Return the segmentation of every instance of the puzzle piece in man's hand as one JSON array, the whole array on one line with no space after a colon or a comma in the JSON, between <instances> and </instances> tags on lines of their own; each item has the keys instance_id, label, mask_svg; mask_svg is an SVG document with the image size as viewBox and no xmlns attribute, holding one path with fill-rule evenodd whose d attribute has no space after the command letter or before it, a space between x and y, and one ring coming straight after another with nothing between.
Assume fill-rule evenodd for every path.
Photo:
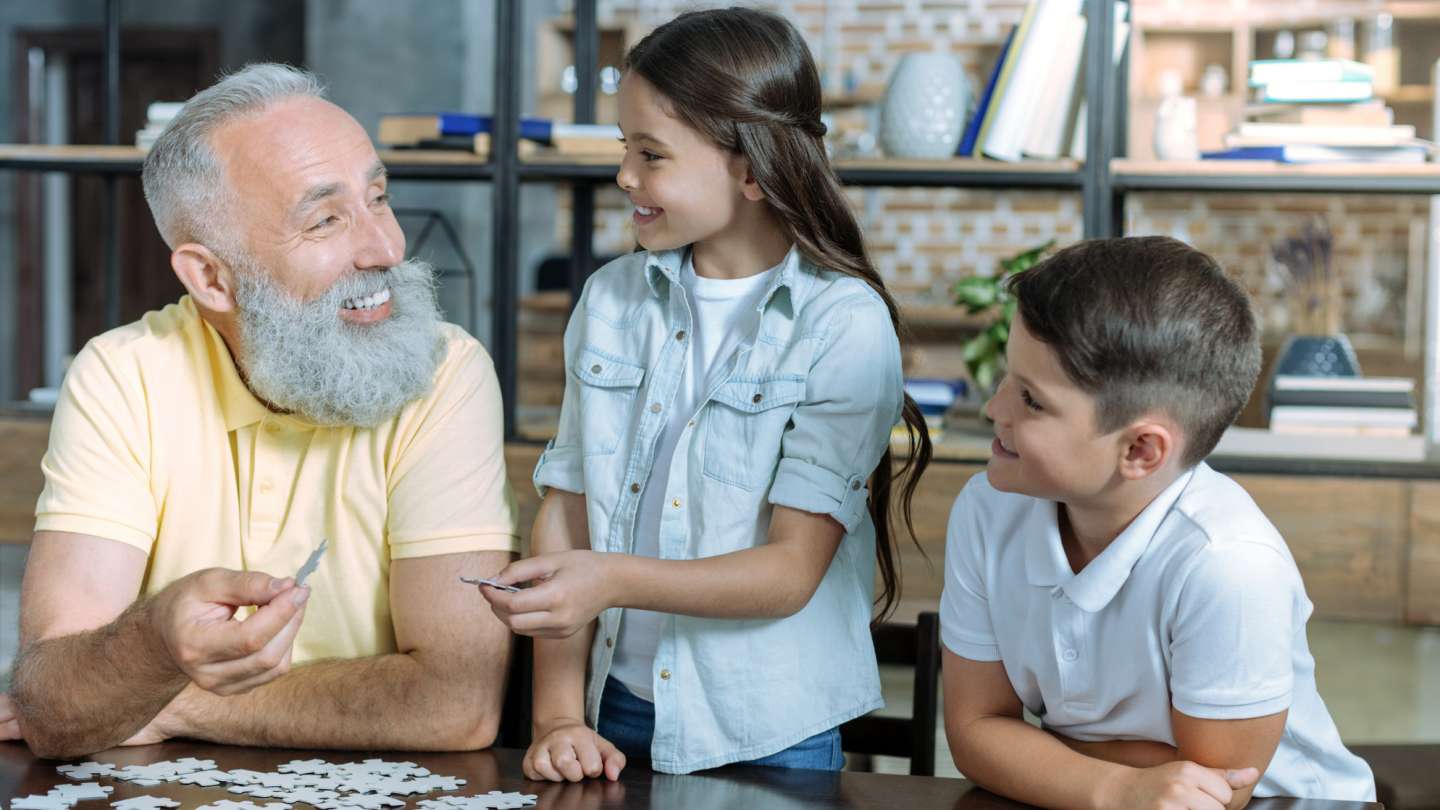
<instances>
[{"instance_id":1,"label":"puzzle piece in man's hand","mask_svg":"<svg viewBox=\"0 0 1440 810\"><path fill-rule=\"evenodd\" d=\"M130 798L111 803L112 807L118 810L163 810L167 808L174 808L180 806L180 802L171 798L151 796L146 795Z\"/></svg>"},{"instance_id":2,"label":"puzzle piece in man's hand","mask_svg":"<svg viewBox=\"0 0 1440 810\"><path fill-rule=\"evenodd\" d=\"M112 764L89 761L77 764L68 764L57 766L56 770L69 778L77 780L87 780L99 776L109 776L116 770Z\"/></svg>"},{"instance_id":3,"label":"puzzle piece in man's hand","mask_svg":"<svg viewBox=\"0 0 1440 810\"><path fill-rule=\"evenodd\" d=\"M483 586L487 586L513 593L518 593L521 589L515 586L501 584L490 578L473 578L461 576L460 579L463 583L474 585L478 587Z\"/></svg>"},{"instance_id":4,"label":"puzzle piece in man's hand","mask_svg":"<svg viewBox=\"0 0 1440 810\"><path fill-rule=\"evenodd\" d=\"M296 587L303 586L305 582L318 566L320 560L328 546L328 539L322 539L322 541L310 555L302 566L297 572L294 579Z\"/></svg>"}]
</instances>

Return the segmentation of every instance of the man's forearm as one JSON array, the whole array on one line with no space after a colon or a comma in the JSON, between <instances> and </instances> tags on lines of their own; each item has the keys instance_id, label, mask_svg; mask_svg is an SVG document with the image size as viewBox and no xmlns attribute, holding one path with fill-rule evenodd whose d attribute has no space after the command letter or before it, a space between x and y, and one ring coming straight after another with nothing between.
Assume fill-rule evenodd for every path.
<instances>
[{"instance_id":1,"label":"man's forearm","mask_svg":"<svg viewBox=\"0 0 1440 810\"><path fill-rule=\"evenodd\" d=\"M952 729L949 736L956 766L966 777L992 791L1025 803L1048 808L1089 808L1104 806L1109 782L1127 767L1080 754L1068 747L1053 735L1018 718L989 716L972 720L961 729Z\"/></svg>"},{"instance_id":2,"label":"man's forearm","mask_svg":"<svg viewBox=\"0 0 1440 810\"><path fill-rule=\"evenodd\" d=\"M21 650L15 666L12 693L23 735L30 746L39 756L61 758L80 756L118 745L149 723L189 682L150 623L149 599L134 603L111 623L90 631L33 642Z\"/></svg>"},{"instance_id":3,"label":"man's forearm","mask_svg":"<svg viewBox=\"0 0 1440 810\"><path fill-rule=\"evenodd\" d=\"M159 722L167 736L184 736L228 744L278 747L416 750L471 750L491 745L498 727L505 659L480 667L451 666L439 671L428 670L414 655L391 654L359 659L321 661L295 667L283 677L244 694L224 698L191 686L178 696Z\"/></svg>"}]
</instances>

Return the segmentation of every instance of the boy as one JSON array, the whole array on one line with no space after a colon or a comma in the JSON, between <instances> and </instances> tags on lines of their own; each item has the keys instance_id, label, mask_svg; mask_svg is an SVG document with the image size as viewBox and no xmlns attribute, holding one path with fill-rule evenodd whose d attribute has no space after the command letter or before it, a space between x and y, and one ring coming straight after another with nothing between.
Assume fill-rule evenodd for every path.
<instances>
[{"instance_id":1,"label":"boy","mask_svg":"<svg viewBox=\"0 0 1440 810\"><path fill-rule=\"evenodd\" d=\"M1209 256L1171 238L1148 237L1080 242L1013 279L1018 304L1007 349L1008 374L986 408L997 432L986 473L972 478L955 503L948 529L942 619L946 731L956 765L968 777L991 790L1031 804L1052 807L1239 808L1255 794L1374 801L1374 781L1367 764L1346 750L1317 690L1303 626L1312 609L1284 540L1240 486L1202 463L1251 395L1260 367L1259 335L1248 297ZM1041 718L1040 729L1023 721L1022 707Z\"/></svg>"}]
</instances>

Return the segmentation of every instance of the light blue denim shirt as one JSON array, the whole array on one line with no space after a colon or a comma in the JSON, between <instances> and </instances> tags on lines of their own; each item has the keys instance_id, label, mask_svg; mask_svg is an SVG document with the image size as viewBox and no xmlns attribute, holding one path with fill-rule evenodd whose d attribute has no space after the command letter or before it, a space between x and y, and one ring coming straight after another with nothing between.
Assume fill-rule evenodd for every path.
<instances>
[{"instance_id":1,"label":"light blue denim shirt","mask_svg":"<svg viewBox=\"0 0 1440 810\"><path fill-rule=\"evenodd\" d=\"M669 465L669 480L658 548L664 559L696 559L765 544L773 505L831 516L847 531L811 601L794 615L777 619L734 620L668 615L662 625L653 674L656 721L652 765L661 772L684 773L767 756L883 705L870 631L875 573L875 528L867 509L868 482L900 417L903 389L899 344L885 304L864 281L816 267L792 249L761 300L758 330L738 348L727 375L706 394L669 460L653 457L685 370L693 310L679 278L685 250L631 254L606 265L590 279L567 327L564 343L567 379L559 428L537 465L533 479L542 496L551 487L586 495L592 549L602 552L631 552L641 492L656 463ZM623 611L614 607L601 614L590 657L586 698L587 723L594 727Z\"/></svg>"}]
</instances>

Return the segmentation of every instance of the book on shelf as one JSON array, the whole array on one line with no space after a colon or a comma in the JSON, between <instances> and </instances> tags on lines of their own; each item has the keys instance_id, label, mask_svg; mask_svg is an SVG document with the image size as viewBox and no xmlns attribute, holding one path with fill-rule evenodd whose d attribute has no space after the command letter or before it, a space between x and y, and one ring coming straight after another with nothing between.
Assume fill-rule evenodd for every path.
<instances>
[{"instance_id":1,"label":"book on shelf","mask_svg":"<svg viewBox=\"0 0 1440 810\"><path fill-rule=\"evenodd\" d=\"M1080 73L1088 21L1078 10L1060 22L1059 38L1045 81L1041 88L1032 120L1021 149L1023 157L1044 160L1057 160L1066 151L1078 111L1082 84Z\"/></svg>"},{"instance_id":2,"label":"book on shelf","mask_svg":"<svg viewBox=\"0 0 1440 810\"><path fill-rule=\"evenodd\" d=\"M386 115L381 117L377 132L377 141L388 146L414 146L423 141L439 142L447 138L469 138L492 131L492 118L488 115L457 113L410 115ZM618 142L620 131L614 124L574 124L555 122L550 119L526 116L520 119L518 137L548 146L558 146L560 141L573 148L584 148L576 145L600 141Z\"/></svg>"},{"instance_id":3,"label":"book on shelf","mask_svg":"<svg viewBox=\"0 0 1440 810\"><path fill-rule=\"evenodd\" d=\"M1245 110L1246 119L1258 123L1291 124L1327 127L1388 127L1394 125L1394 112L1381 99L1349 104L1298 104L1266 104L1252 105Z\"/></svg>"},{"instance_id":4,"label":"book on shelf","mask_svg":"<svg viewBox=\"0 0 1440 810\"><path fill-rule=\"evenodd\" d=\"M1355 163L1398 164L1424 164L1430 155L1430 148L1422 145L1385 147L1350 147L1307 144L1292 145L1244 147L1201 153L1202 160L1234 160L1267 161L1292 164Z\"/></svg>"},{"instance_id":5,"label":"book on shelf","mask_svg":"<svg viewBox=\"0 0 1440 810\"><path fill-rule=\"evenodd\" d=\"M1269 399L1271 406L1298 406L1352 408L1415 408L1414 398L1412 392L1389 391L1336 390L1277 390L1271 392Z\"/></svg>"},{"instance_id":6,"label":"book on shelf","mask_svg":"<svg viewBox=\"0 0 1440 810\"><path fill-rule=\"evenodd\" d=\"M1023 149L1041 111L1047 89L1051 89L1052 71L1064 39L1073 31L1072 21L1081 14L1081 0L1035 0L1036 7L1028 34L1023 42L1017 41L1020 51L1013 73L998 102L995 117L989 130L982 133L980 151L986 157L1013 162L1024 158ZM1053 88L1056 95L1061 88Z\"/></svg>"},{"instance_id":7,"label":"book on shelf","mask_svg":"<svg viewBox=\"0 0 1440 810\"><path fill-rule=\"evenodd\" d=\"M1415 384L1414 379L1403 377L1365 376L1330 376L1281 374L1274 377L1272 383L1273 390L1278 392L1291 391L1314 391L1392 393L1413 394Z\"/></svg>"},{"instance_id":8,"label":"book on shelf","mask_svg":"<svg viewBox=\"0 0 1440 810\"><path fill-rule=\"evenodd\" d=\"M1274 405L1270 410L1270 426L1272 430L1304 430L1313 429L1369 431L1385 431L1402 430L1407 433L1418 426L1418 413L1414 407L1393 408L1289 405Z\"/></svg>"},{"instance_id":9,"label":"book on shelf","mask_svg":"<svg viewBox=\"0 0 1440 810\"><path fill-rule=\"evenodd\" d=\"M1218 456L1252 456L1294 458L1299 459L1400 462L1420 462L1425 460L1425 439L1420 435L1382 436L1351 434L1289 433L1256 428L1231 427L1223 435L1214 452Z\"/></svg>"},{"instance_id":10,"label":"book on shelf","mask_svg":"<svg viewBox=\"0 0 1440 810\"><path fill-rule=\"evenodd\" d=\"M1413 145L1416 137L1415 127L1407 125L1378 127L1342 126L1322 126L1302 124L1268 123L1240 123L1235 131L1225 136L1224 142L1227 149L1254 146L1282 146L1304 144L1328 146L1366 147L1392 147Z\"/></svg>"},{"instance_id":11,"label":"book on shelf","mask_svg":"<svg viewBox=\"0 0 1440 810\"><path fill-rule=\"evenodd\" d=\"M1337 82L1354 81L1373 82L1375 73L1373 66L1351 60L1331 59L1264 59L1251 61L1249 69L1249 83L1251 87L1262 87L1273 83L1288 82Z\"/></svg>"},{"instance_id":12,"label":"book on shelf","mask_svg":"<svg viewBox=\"0 0 1440 810\"><path fill-rule=\"evenodd\" d=\"M956 153L958 157L973 157L976 153L975 147L984 121L990 109L999 79L1015 39L1018 26L1008 33L988 80L963 133L961 141Z\"/></svg>"},{"instance_id":13,"label":"book on shelf","mask_svg":"<svg viewBox=\"0 0 1440 810\"><path fill-rule=\"evenodd\" d=\"M135 146L144 151L148 151L171 121L179 113L185 102L152 102L147 107L147 116L145 126L135 132Z\"/></svg>"},{"instance_id":14,"label":"book on shelf","mask_svg":"<svg viewBox=\"0 0 1440 810\"><path fill-rule=\"evenodd\" d=\"M1343 80L1339 81L1281 81L1269 83L1258 89L1258 100L1264 103L1350 103L1367 101L1373 98L1374 92L1372 82L1360 80Z\"/></svg>"},{"instance_id":15,"label":"book on shelf","mask_svg":"<svg viewBox=\"0 0 1440 810\"><path fill-rule=\"evenodd\" d=\"M1028 0L1019 22L1010 34L1008 44L996 69L997 73L992 90L980 120L972 154L977 157L982 156L990 135L998 119L1003 100L1006 96L1027 42L1040 5L1040 0Z\"/></svg>"}]
</instances>

